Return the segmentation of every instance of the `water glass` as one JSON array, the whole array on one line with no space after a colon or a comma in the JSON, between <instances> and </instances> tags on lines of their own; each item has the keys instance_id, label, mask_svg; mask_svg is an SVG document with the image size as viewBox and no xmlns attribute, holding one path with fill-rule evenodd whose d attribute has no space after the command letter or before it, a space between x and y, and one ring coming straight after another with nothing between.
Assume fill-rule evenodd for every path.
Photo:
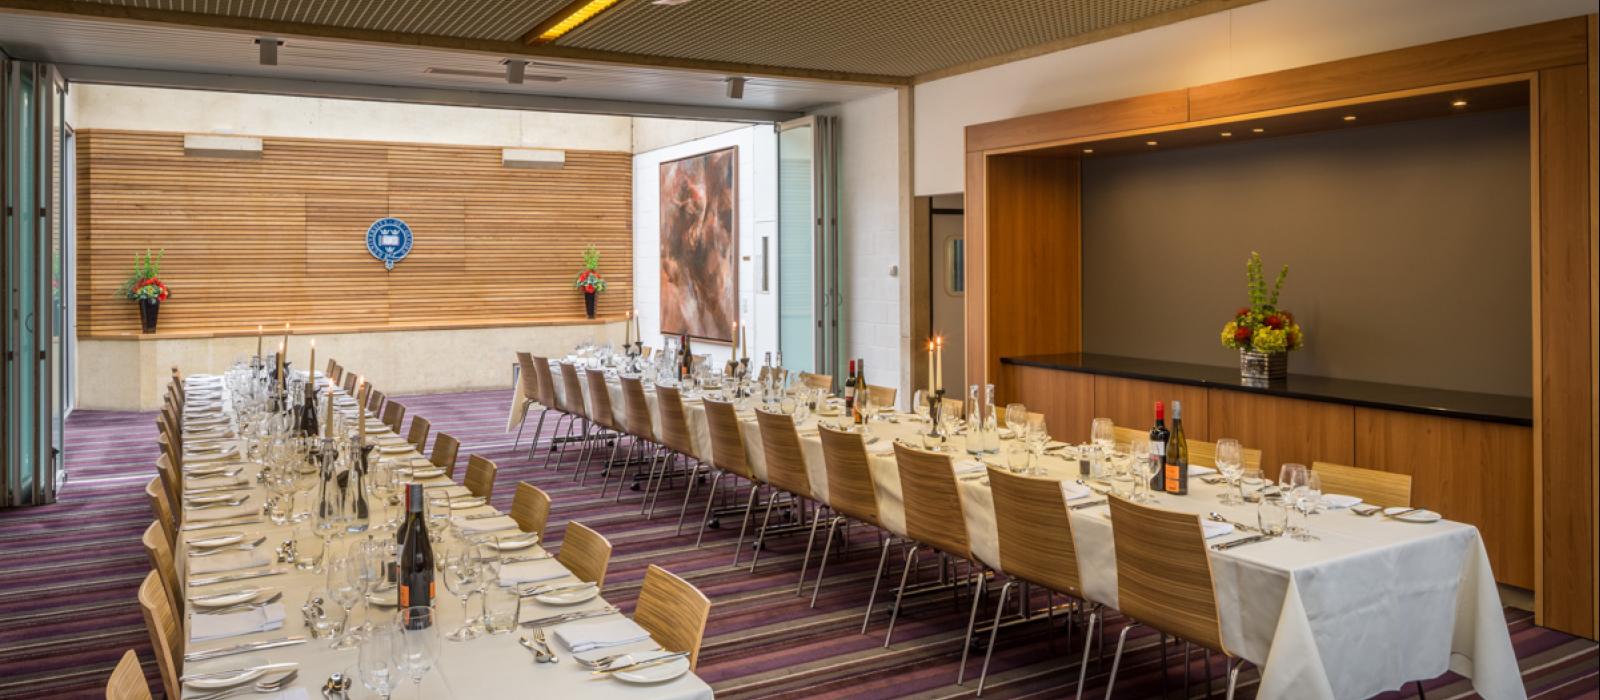
<instances>
[{"instance_id":1,"label":"water glass","mask_svg":"<svg viewBox=\"0 0 1600 700\"><path fill-rule=\"evenodd\" d=\"M324 540L310 527L300 527L295 530L294 545L296 556L294 563L297 570L323 573L322 566L325 544Z\"/></svg>"},{"instance_id":2,"label":"water glass","mask_svg":"<svg viewBox=\"0 0 1600 700\"><path fill-rule=\"evenodd\" d=\"M1091 425L1091 442L1100 447L1102 451L1109 453L1115 446L1115 428L1112 420L1108 418L1094 418Z\"/></svg>"},{"instance_id":3,"label":"water glass","mask_svg":"<svg viewBox=\"0 0 1600 700\"><path fill-rule=\"evenodd\" d=\"M1027 410L1024 404L1018 403L1011 403L1006 406L1004 417L1005 426L1011 431L1013 438L1022 438L1028 427L1028 421Z\"/></svg>"},{"instance_id":4,"label":"water glass","mask_svg":"<svg viewBox=\"0 0 1600 700\"><path fill-rule=\"evenodd\" d=\"M443 573L448 591L460 598L463 614L462 626L447 636L448 640L464 642L476 638L478 634L472 617L469 612L469 602L472 594L478 592L481 570L470 546L466 546L461 552L447 558Z\"/></svg>"},{"instance_id":5,"label":"water glass","mask_svg":"<svg viewBox=\"0 0 1600 700\"><path fill-rule=\"evenodd\" d=\"M326 567L327 573L327 590L332 601L342 608L345 620L344 634L334 641L331 648L339 650L353 648L358 641L354 632L354 625L349 624L353 607L363 598L363 586L361 579L359 557L348 553L342 557L330 557Z\"/></svg>"},{"instance_id":6,"label":"water glass","mask_svg":"<svg viewBox=\"0 0 1600 700\"><path fill-rule=\"evenodd\" d=\"M520 615L520 597L515 588L493 585L488 588L483 598L483 620L486 630L491 634L503 634L511 632L516 626Z\"/></svg>"},{"instance_id":7,"label":"water glass","mask_svg":"<svg viewBox=\"0 0 1600 700\"><path fill-rule=\"evenodd\" d=\"M1023 445L1014 445L1007 449L1006 454L1007 466L1010 472L1014 474L1022 474L1028 471L1031 458L1030 452Z\"/></svg>"},{"instance_id":8,"label":"water glass","mask_svg":"<svg viewBox=\"0 0 1600 700\"><path fill-rule=\"evenodd\" d=\"M306 623L312 637L317 639L332 638L343 634L345 617L341 608L334 604L326 588L314 588L308 593L305 605L302 609L306 619Z\"/></svg>"},{"instance_id":9,"label":"water glass","mask_svg":"<svg viewBox=\"0 0 1600 700\"><path fill-rule=\"evenodd\" d=\"M1258 525L1263 535L1274 537L1282 536L1285 532L1288 520L1286 505L1282 500L1274 497L1261 498L1257 509Z\"/></svg>"},{"instance_id":10,"label":"water glass","mask_svg":"<svg viewBox=\"0 0 1600 700\"><path fill-rule=\"evenodd\" d=\"M1243 464L1243 458L1242 447L1237 439L1224 438L1217 441L1215 460L1219 472L1230 486L1219 497L1222 503L1226 505L1239 505L1242 501L1242 493L1235 493L1243 490L1240 482Z\"/></svg>"},{"instance_id":11,"label":"water glass","mask_svg":"<svg viewBox=\"0 0 1600 700\"><path fill-rule=\"evenodd\" d=\"M1240 486L1241 497L1247 503L1262 501L1262 491L1268 482L1262 470L1258 468L1241 469Z\"/></svg>"},{"instance_id":12,"label":"water glass","mask_svg":"<svg viewBox=\"0 0 1600 700\"><path fill-rule=\"evenodd\" d=\"M408 607L398 612L401 630L402 642L399 666L411 677L418 690L418 697L421 697L420 687L423 679L438 658L441 646L439 624L436 610L431 607Z\"/></svg>"},{"instance_id":13,"label":"water glass","mask_svg":"<svg viewBox=\"0 0 1600 700\"><path fill-rule=\"evenodd\" d=\"M400 666L404 659L404 641L399 627L391 622L376 626L359 646L357 672L364 686L387 700L401 684L404 672Z\"/></svg>"}]
</instances>

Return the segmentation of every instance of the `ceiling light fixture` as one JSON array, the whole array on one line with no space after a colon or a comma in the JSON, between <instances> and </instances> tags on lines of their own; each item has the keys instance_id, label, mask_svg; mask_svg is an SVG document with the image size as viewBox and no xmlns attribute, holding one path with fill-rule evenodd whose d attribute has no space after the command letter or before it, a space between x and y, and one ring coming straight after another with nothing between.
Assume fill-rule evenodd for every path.
<instances>
[{"instance_id":1,"label":"ceiling light fixture","mask_svg":"<svg viewBox=\"0 0 1600 700\"><path fill-rule=\"evenodd\" d=\"M1455 108L1463 108L1468 105L1468 101L1463 98L1459 98L1451 101L1451 106Z\"/></svg>"},{"instance_id":2,"label":"ceiling light fixture","mask_svg":"<svg viewBox=\"0 0 1600 700\"><path fill-rule=\"evenodd\" d=\"M537 25L524 36L524 43L550 43L560 38L601 13L616 4L620 0L575 0Z\"/></svg>"},{"instance_id":3,"label":"ceiling light fixture","mask_svg":"<svg viewBox=\"0 0 1600 700\"><path fill-rule=\"evenodd\" d=\"M1255 133L1262 133L1266 130L1263 128L1258 127L1256 128L1252 128L1252 132Z\"/></svg>"},{"instance_id":4,"label":"ceiling light fixture","mask_svg":"<svg viewBox=\"0 0 1600 700\"><path fill-rule=\"evenodd\" d=\"M746 82L746 78L740 77L731 77L726 79L726 94L729 99L742 99Z\"/></svg>"},{"instance_id":5,"label":"ceiling light fixture","mask_svg":"<svg viewBox=\"0 0 1600 700\"><path fill-rule=\"evenodd\" d=\"M274 66L278 65L278 48L283 45L283 41L268 37L264 37L254 40L259 49L259 61L260 65L269 66Z\"/></svg>"},{"instance_id":6,"label":"ceiling light fixture","mask_svg":"<svg viewBox=\"0 0 1600 700\"><path fill-rule=\"evenodd\" d=\"M1087 154L1093 154L1095 149L1091 148L1084 148L1083 150L1082 148L1082 153Z\"/></svg>"},{"instance_id":7,"label":"ceiling light fixture","mask_svg":"<svg viewBox=\"0 0 1600 700\"><path fill-rule=\"evenodd\" d=\"M1357 115L1346 115L1342 117L1343 121L1350 122L1357 120Z\"/></svg>"},{"instance_id":8,"label":"ceiling light fixture","mask_svg":"<svg viewBox=\"0 0 1600 700\"><path fill-rule=\"evenodd\" d=\"M1232 132L1228 132L1227 131L1223 132L1220 132L1220 136L1225 138L1230 137L1232 136Z\"/></svg>"},{"instance_id":9,"label":"ceiling light fixture","mask_svg":"<svg viewBox=\"0 0 1600 700\"><path fill-rule=\"evenodd\" d=\"M502 64L506 66L506 81L510 84L523 84L525 76L525 68L528 61L516 59L507 59L502 61Z\"/></svg>"},{"instance_id":10,"label":"ceiling light fixture","mask_svg":"<svg viewBox=\"0 0 1600 700\"><path fill-rule=\"evenodd\" d=\"M1147 146L1154 146L1158 145L1158 141L1154 140L1149 140L1145 142Z\"/></svg>"}]
</instances>

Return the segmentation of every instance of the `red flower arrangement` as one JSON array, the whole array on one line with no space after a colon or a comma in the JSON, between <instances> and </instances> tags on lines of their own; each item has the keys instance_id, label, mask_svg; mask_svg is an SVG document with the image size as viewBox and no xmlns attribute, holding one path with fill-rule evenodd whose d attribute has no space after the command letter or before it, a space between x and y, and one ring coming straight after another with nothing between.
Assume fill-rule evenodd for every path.
<instances>
[{"instance_id":1,"label":"red flower arrangement","mask_svg":"<svg viewBox=\"0 0 1600 700\"><path fill-rule=\"evenodd\" d=\"M164 250L154 252L147 250L144 254L135 256L136 261L135 268L120 290L120 296L131 300L164 302L171 294L170 290L159 278L160 265L164 255Z\"/></svg>"},{"instance_id":2,"label":"red flower arrangement","mask_svg":"<svg viewBox=\"0 0 1600 700\"><path fill-rule=\"evenodd\" d=\"M587 294L593 294L605 291L606 287L606 282L597 271L600 258L599 250L591 244L584 252L584 259L585 267L578 275L574 282L574 288L578 289Z\"/></svg>"}]
</instances>

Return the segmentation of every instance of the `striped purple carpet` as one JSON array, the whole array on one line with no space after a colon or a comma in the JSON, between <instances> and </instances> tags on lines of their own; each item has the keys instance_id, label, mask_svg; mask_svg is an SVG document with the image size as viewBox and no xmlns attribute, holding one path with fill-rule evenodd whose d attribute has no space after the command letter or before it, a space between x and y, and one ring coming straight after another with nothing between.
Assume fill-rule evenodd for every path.
<instances>
[{"instance_id":1,"label":"striped purple carpet","mask_svg":"<svg viewBox=\"0 0 1600 700\"><path fill-rule=\"evenodd\" d=\"M699 671L722 698L933 698L971 696L981 656L974 655L965 687L954 685L969 600L938 592L908 598L891 649L881 648L887 613L876 615L868 635L858 634L876 560L875 539L870 531L855 531L847 558L833 561L816 610L794 594L805 534L774 539L756 574L729 568L738 519L708 532L704 548L696 550L693 535L674 536L681 487L666 492L655 520L641 518L636 494L626 491L621 505L600 497L597 480L581 486L570 480L572 465L548 472L526 458L527 435L520 450L512 450L512 436L503 432L509 390L399 398L410 410L461 439L464 454L483 454L500 464L496 505L508 510L516 481L530 480L553 497L550 531L555 541L567 520L578 519L606 535L615 546L605 597L630 609L647 564L660 564L697 584L714 602ZM78 411L68 422L66 460L69 477L56 505L0 512L0 556L6 576L0 582L0 698L103 697L103 683L126 648L137 648L152 681L156 673L134 591L149 567L138 538L152 518L142 488L154 474L155 433L151 414ZM1040 618L1002 629L985 697L1068 697L1077 680L1076 653L1068 654L1069 632ZM1530 698L1597 697L1597 644L1534 626L1528 613L1506 610ZM1119 678L1116 696L1134 698L1183 692L1182 647L1170 647L1173 663L1163 670L1160 647L1153 635L1134 633ZM1429 698L1470 697L1470 683L1448 674L1426 683ZM1103 692L1110 654L1102 666L1091 661L1087 692ZM1203 695L1204 663L1195 655L1191 696ZM1256 674L1248 666L1241 678L1242 696L1253 696ZM1070 631L1071 648L1081 650L1081 631ZM1114 617L1107 627L1112 642L1122 623ZM1213 675L1221 679L1219 658Z\"/></svg>"}]
</instances>

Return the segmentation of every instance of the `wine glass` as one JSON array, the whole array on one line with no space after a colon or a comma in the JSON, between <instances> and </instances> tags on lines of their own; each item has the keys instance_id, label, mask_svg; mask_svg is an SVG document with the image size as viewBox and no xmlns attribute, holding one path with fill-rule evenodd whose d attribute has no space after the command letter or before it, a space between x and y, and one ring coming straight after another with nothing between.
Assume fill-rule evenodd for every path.
<instances>
[{"instance_id":1,"label":"wine glass","mask_svg":"<svg viewBox=\"0 0 1600 700\"><path fill-rule=\"evenodd\" d=\"M343 634L332 643L331 648L338 650L353 648L359 640L354 631L355 625L351 624L351 613L355 604L360 601L363 594L363 585L361 581L360 566L356 560L360 555L351 556L352 552L347 552L345 557L328 557L327 567L327 589L332 600L342 608L346 622Z\"/></svg>"},{"instance_id":2,"label":"wine glass","mask_svg":"<svg viewBox=\"0 0 1600 700\"><path fill-rule=\"evenodd\" d=\"M447 636L450 641L464 642L476 638L478 634L468 610L470 596L477 591L481 577L481 568L469 545L447 560L443 572L447 589L461 600L463 619L461 627Z\"/></svg>"},{"instance_id":3,"label":"wine glass","mask_svg":"<svg viewBox=\"0 0 1600 700\"><path fill-rule=\"evenodd\" d=\"M1239 485L1240 494L1246 502L1257 502L1261 500L1261 489L1268 483L1263 471L1258 468L1242 469Z\"/></svg>"},{"instance_id":4,"label":"wine glass","mask_svg":"<svg viewBox=\"0 0 1600 700\"><path fill-rule=\"evenodd\" d=\"M1156 500L1150 492L1149 484L1153 474L1152 469L1149 438L1144 435L1137 435L1132 441L1130 448L1132 456L1130 467L1137 480L1134 486L1134 494L1132 500L1137 503L1154 503Z\"/></svg>"},{"instance_id":5,"label":"wine glass","mask_svg":"<svg viewBox=\"0 0 1600 700\"><path fill-rule=\"evenodd\" d=\"M1278 483L1281 494L1290 507L1299 510L1302 492L1308 485L1309 470L1302 464L1287 463L1282 465ZM1290 527L1289 532L1296 540L1306 540L1304 527Z\"/></svg>"},{"instance_id":6,"label":"wine glass","mask_svg":"<svg viewBox=\"0 0 1600 700\"><path fill-rule=\"evenodd\" d=\"M1320 504L1321 498L1320 475L1313 471L1307 469L1304 473L1304 479L1298 483L1292 491L1293 503L1296 510L1300 512L1302 525L1294 534L1294 539L1301 541L1311 541L1319 539L1309 532L1309 518Z\"/></svg>"},{"instance_id":7,"label":"wine glass","mask_svg":"<svg viewBox=\"0 0 1600 700\"><path fill-rule=\"evenodd\" d=\"M922 421L926 422L929 418L928 391L919 389L914 392L912 407L913 405L913 413Z\"/></svg>"},{"instance_id":8,"label":"wine glass","mask_svg":"<svg viewBox=\"0 0 1600 700\"><path fill-rule=\"evenodd\" d=\"M358 673L365 686L386 700L390 697L400 684L402 673L401 665L405 657L404 641L399 627L392 623L375 626L360 645L358 652Z\"/></svg>"},{"instance_id":9,"label":"wine glass","mask_svg":"<svg viewBox=\"0 0 1600 700\"><path fill-rule=\"evenodd\" d=\"M1115 448L1115 428L1112 420L1108 418L1094 418L1091 425L1091 441L1103 452L1108 454Z\"/></svg>"},{"instance_id":10,"label":"wine glass","mask_svg":"<svg viewBox=\"0 0 1600 700\"><path fill-rule=\"evenodd\" d=\"M1005 410L1005 424L1014 437L1022 437L1028 426L1027 410L1024 404L1018 403L1010 403Z\"/></svg>"},{"instance_id":11,"label":"wine glass","mask_svg":"<svg viewBox=\"0 0 1600 700\"><path fill-rule=\"evenodd\" d=\"M863 418L862 422L863 426L870 423L875 412L876 407L872 399L871 393L864 387L858 387L856 393L856 401L859 410Z\"/></svg>"},{"instance_id":12,"label":"wine glass","mask_svg":"<svg viewBox=\"0 0 1600 700\"><path fill-rule=\"evenodd\" d=\"M1229 485L1219 497L1224 505L1238 505L1242 503L1242 486L1240 482L1243 464L1242 447L1237 439L1224 438L1217 441L1215 459L1217 468Z\"/></svg>"},{"instance_id":13,"label":"wine glass","mask_svg":"<svg viewBox=\"0 0 1600 700\"><path fill-rule=\"evenodd\" d=\"M399 612L402 643L398 665L406 671L417 687L419 698L422 680L431 669L439 654L441 643L436 609L430 607L408 607Z\"/></svg>"},{"instance_id":14,"label":"wine glass","mask_svg":"<svg viewBox=\"0 0 1600 700\"><path fill-rule=\"evenodd\" d=\"M1031 453L1030 469L1029 473L1033 476L1045 476L1045 471L1042 466L1041 461L1045 447L1050 441L1047 422L1043 414L1026 415L1025 437Z\"/></svg>"}]
</instances>

